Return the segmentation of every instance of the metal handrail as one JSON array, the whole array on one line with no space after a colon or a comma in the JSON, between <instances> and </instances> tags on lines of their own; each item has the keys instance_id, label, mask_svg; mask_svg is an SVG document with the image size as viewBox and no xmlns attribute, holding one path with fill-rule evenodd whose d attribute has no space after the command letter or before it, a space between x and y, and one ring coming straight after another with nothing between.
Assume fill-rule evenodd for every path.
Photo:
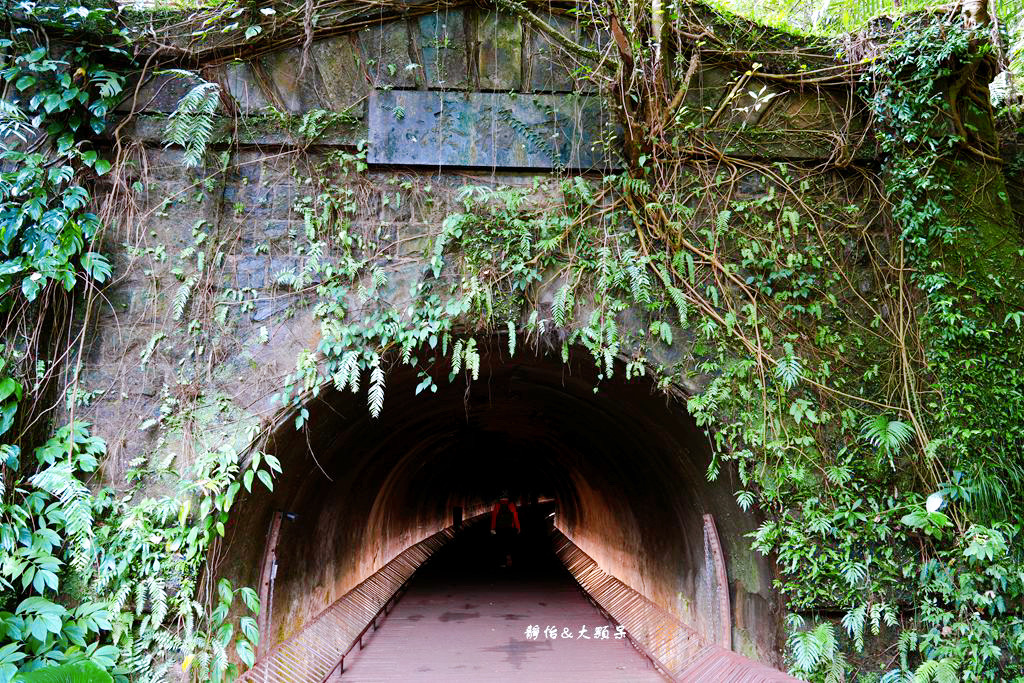
<instances>
[{"instance_id":1,"label":"metal handrail","mask_svg":"<svg viewBox=\"0 0 1024 683\"><path fill-rule=\"evenodd\" d=\"M800 680L707 640L697 631L599 567L595 561L558 530L554 528L552 535L554 550L581 590L600 612L625 630L629 640L671 680L698 683L791 683ZM357 644L361 648L367 631L378 628L378 620L389 612L404 592L413 576L426 560L455 537L455 528L449 527L406 549L314 618L298 633L276 646L239 679L239 683L323 683L335 672L344 670L345 659Z\"/></svg>"}]
</instances>

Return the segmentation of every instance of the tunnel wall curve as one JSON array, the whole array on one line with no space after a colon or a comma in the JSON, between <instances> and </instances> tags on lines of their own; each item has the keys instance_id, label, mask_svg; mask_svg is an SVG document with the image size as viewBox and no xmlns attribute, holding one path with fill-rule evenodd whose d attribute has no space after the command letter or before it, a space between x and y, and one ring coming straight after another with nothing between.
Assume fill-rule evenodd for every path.
<instances>
[{"instance_id":1,"label":"tunnel wall curve","mask_svg":"<svg viewBox=\"0 0 1024 683\"><path fill-rule=\"evenodd\" d=\"M239 583L258 583L269 531L276 510L285 511L276 550L278 564L266 636L268 646L294 635L308 621L405 548L451 524L457 507L466 517L486 511L504 488L520 503L553 498L557 506L554 524L606 570L716 643L724 620L731 624L734 650L777 665L780 649L778 597L771 591L772 563L750 550L745 534L756 528L756 519L740 511L731 494L738 487L729 471L708 483L709 444L680 403L652 390L650 380L598 379L588 352L577 348L566 365L559 358L522 350L513 358L504 357L501 340L494 340L483 356L479 381L442 383L437 393L414 395L418 377L398 368L390 374L384 411L376 421L367 414L365 395L333 394L309 402L307 428L298 432L290 422L280 426L271 444L285 471L271 495L252 496L240 502L227 535L232 561L221 566L224 575ZM703 514L712 514L721 538L728 574L731 614L723 614L719 583L704 529Z\"/></svg>"}]
</instances>

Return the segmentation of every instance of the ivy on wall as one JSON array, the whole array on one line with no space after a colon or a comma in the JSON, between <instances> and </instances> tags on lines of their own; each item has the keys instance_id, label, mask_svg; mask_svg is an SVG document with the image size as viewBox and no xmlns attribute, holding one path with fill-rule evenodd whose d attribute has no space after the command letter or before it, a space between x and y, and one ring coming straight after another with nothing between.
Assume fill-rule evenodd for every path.
<instances>
[{"instance_id":1,"label":"ivy on wall","mask_svg":"<svg viewBox=\"0 0 1024 683\"><path fill-rule=\"evenodd\" d=\"M998 680L1018 668L1024 653L1024 622L1019 608L1024 588L1019 542L1024 477L1018 456L1024 446L1021 420L1024 396L1024 350L1018 337L1024 297L1021 278L1024 252L1019 245L992 252L994 236L1013 230L1004 190L987 194L956 191L957 186L971 188L976 174L989 178L1000 171L977 164L979 159L998 163L978 134L988 111L987 102L973 97L961 103L948 96L967 75L984 69L990 48L978 31L917 20L907 25L895 50L874 65L872 79L892 85L872 98L881 144L889 159L883 173L915 285L926 294L920 334L927 358L925 404L932 440L921 445L926 458L934 462L942 511L911 515L902 521L930 541L919 562L915 627L901 635L902 657L914 651L927 657L924 672L954 668L960 680Z\"/></svg>"}]
</instances>

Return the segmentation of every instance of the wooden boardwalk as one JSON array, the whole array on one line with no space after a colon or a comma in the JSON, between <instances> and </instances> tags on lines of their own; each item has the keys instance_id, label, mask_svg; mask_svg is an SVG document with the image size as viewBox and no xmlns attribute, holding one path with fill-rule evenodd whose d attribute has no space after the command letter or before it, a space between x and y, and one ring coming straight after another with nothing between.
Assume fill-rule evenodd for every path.
<instances>
[{"instance_id":1,"label":"wooden boardwalk","mask_svg":"<svg viewBox=\"0 0 1024 683\"><path fill-rule=\"evenodd\" d=\"M368 683L390 681L442 681L450 683L493 681L585 681L589 683L637 681L665 681L651 663L626 640L615 638L615 627L590 604L541 538L537 544L518 549L511 568L502 568L495 548L487 543L456 543L424 568L380 628L364 639L364 649L347 656L344 674L331 677L330 683ZM607 639L594 639L599 627L606 627ZM558 638L551 638L549 627L557 630Z\"/></svg>"}]
</instances>

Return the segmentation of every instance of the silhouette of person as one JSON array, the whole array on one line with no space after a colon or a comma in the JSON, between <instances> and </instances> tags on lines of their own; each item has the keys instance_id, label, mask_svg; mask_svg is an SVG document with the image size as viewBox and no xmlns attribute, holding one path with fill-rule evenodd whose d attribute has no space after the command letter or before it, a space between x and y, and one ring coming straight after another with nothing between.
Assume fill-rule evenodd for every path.
<instances>
[{"instance_id":1,"label":"silhouette of person","mask_svg":"<svg viewBox=\"0 0 1024 683\"><path fill-rule=\"evenodd\" d=\"M504 562L501 566L511 568L514 537L521 532L519 517L515 503L511 501L507 491L502 491L501 496L492 509L490 531L491 535L496 536L499 554L503 556Z\"/></svg>"}]
</instances>

